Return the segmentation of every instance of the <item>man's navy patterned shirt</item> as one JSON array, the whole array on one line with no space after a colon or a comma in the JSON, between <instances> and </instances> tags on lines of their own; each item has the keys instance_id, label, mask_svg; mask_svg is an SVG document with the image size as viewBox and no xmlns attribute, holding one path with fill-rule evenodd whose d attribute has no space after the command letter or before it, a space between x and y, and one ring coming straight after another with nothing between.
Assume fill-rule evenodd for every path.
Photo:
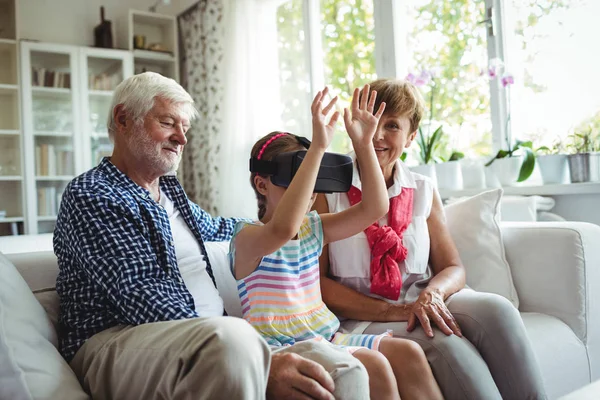
<instances>
[{"instance_id":1,"label":"man's navy patterned shirt","mask_svg":"<svg viewBox=\"0 0 600 400\"><path fill-rule=\"evenodd\" d=\"M149 192L135 183L105 158L98 166L74 179L67 187L63 195L53 240L59 267L56 288L60 298L60 351L68 362L87 339L99 332L117 325L132 325L197 317L192 297L186 287L179 271L168 216L163 207L152 198ZM207 271L214 283L214 278L203 242L230 240L237 219L213 217L189 200L175 176L165 176L160 179L160 188L174 203L201 246L207 265Z\"/></svg>"}]
</instances>

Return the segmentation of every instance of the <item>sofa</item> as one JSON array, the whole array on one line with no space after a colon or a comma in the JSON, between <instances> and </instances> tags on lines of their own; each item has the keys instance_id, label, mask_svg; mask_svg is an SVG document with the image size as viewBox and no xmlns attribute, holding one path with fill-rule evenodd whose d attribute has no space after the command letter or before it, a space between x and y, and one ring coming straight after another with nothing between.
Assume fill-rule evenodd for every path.
<instances>
[{"instance_id":1,"label":"sofa","mask_svg":"<svg viewBox=\"0 0 600 400\"><path fill-rule=\"evenodd\" d=\"M556 399L600 378L600 227L592 224L573 222L533 222L529 223L500 223L505 256L519 300L518 306L541 368L549 397ZM57 263L52 251L51 235L0 237L0 280L0 284L6 285L6 275L14 266L28 286L14 283L7 291L13 291L5 302L16 296L26 295L23 291L28 287L42 306L46 314L36 314L42 327L52 344L56 345L56 321L59 306L58 297L53 289L57 272ZM49 375L60 377L45 380L45 388L36 387L40 377L53 371L45 371L41 361L35 360L28 363L35 371L18 371L13 375L29 386L30 395L5 398L89 399L65 364L51 364L50 368L63 370L59 374ZM209 243L207 247L214 267L218 285L229 314L239 315L239 301L236 305L235 282L231 279L227 267L227 243ZM6 335L6 312L0 302L0 336ZM6 366L0 366L0 398L4 398L2 373L6 375ZM28 311L13 310L23 318ZM15 304L4 307L19 307L24 301ZM6 339L4 345L10 347L13 343ZM51 380L60 378L62 382L53 384ZM16 349L11 356L19 357ZM0 339L0 357L3 344ZM63 391L70 385L69 392Z\"/></svg>"}]
</instances>

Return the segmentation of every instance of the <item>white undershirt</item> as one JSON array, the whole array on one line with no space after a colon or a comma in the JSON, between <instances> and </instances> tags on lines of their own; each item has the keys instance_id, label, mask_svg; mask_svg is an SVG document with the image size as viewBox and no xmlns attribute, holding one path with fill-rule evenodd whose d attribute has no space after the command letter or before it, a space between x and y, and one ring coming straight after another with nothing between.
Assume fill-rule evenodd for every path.
<instances>
[{"instance_id":1,"label":"white undershirt","mask_svg":"<svg viewBox=\"0 0 600 400\"><path fill-rule=\"evenodd\" d=\"M201 247L180 213L175 207L174 203L169 199L165 193L161 189L159 202L165 209L168 216L173 238L178 266L186 287L191 294L194 300L196 312L202 317L217 316L223 316L223 301L206 270L206 263L202 254Z\"/></svg>"}]
</instances>

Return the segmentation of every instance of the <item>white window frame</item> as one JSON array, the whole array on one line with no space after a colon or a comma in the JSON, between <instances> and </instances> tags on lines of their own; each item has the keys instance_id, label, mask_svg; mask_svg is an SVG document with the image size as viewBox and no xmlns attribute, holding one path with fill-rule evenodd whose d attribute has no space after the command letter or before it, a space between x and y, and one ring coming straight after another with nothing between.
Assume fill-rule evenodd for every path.
<instances>
[{"instance_id":1,"label":"white window frame","mask_svg":"<svg viewBox=\"0 0 600 400\"><path fill-rule=\"evenodd\" d=\"M400 78L406 76L408 71L406 59L407 50L405 37L406 33L402 28L408 25L403 21L407 18L401 11L403 5L401 0L374 0L375 46L375 64L377 76L382 77L393 77ZM326 85L324 75L322 41L320 27L320 0L303 0L303 22L306 35L306 55L309 69L312 97ZM490 81L490 110L492 125L492 151L495 155L499 149L508 149L506 131L506 122L508 115L508 108L506 92L498 79ZM499 58L507 64L505 48L504 0L484 0L487 16L491 9L491 18L481 21L493 30L486 29L488 59Z\"/></svg>"}]
</instances>

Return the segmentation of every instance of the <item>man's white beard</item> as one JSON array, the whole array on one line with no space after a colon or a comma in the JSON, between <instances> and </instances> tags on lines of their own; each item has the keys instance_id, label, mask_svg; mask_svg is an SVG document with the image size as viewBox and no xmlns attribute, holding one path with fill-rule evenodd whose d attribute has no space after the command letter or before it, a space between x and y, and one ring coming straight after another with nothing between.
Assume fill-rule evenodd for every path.
<instances>
[{"instance_id":1,"label":"man's white beard","mask_svg":"<svg viewBox=\"0 0 600 400\"><path fill-rule=\"evenodd\" d=\"M127 144L130 152L135 159L149 165L151 169L161 173L163 175L177 171L178 168L181 161L181 153L177 156L176 161L171 161L163 154L164 150L163 150L165 143L157 143L153 141L148 133L144 130L143 126L138 127L139 126L134 125L134 133L128 137L128 141Z\"/></svg>"}]
</instances>

